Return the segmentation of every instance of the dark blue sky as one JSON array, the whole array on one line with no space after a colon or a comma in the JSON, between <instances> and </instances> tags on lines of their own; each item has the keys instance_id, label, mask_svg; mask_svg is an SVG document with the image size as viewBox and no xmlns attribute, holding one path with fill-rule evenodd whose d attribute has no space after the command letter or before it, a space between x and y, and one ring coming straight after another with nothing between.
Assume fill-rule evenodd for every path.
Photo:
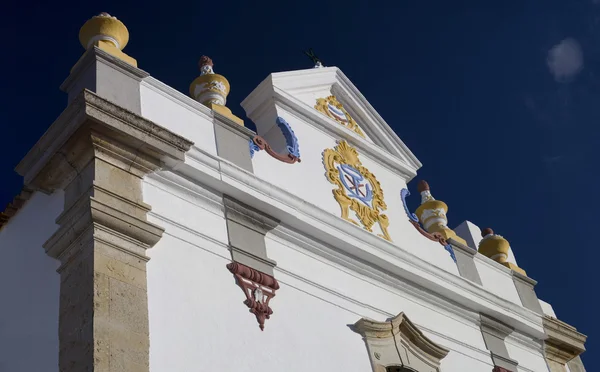
<instances>
[{"instance_id":1,"label":"dark blue sky","mask_svg":"<svg viewBox=\"0 0 600 372\"><path fill-rule=\"evenodd\" d=\"M197 61L203 53L213 58L216 72L226 75L233 87L227 104L238 116L245 117L239 103L268 73L312 67L301 51L311 46L327 66L339 66L424 164L417 179L428 179L435 197L448 203L451 227L467 219L482 227L490 226L510 241L519 263L538 282L537 296L552 303L559 317L590 337L583 358L588 371L600 370L600 363L592 358L599 346L600 326L594 315L599 291L596 272L600 257L595 237L600 206L600 177L597 164L600 135L600 0L480 1L443 1L388 1L369 6L366 1L290 1L138 2L106 1L100 2L10 2L4 6L0 33L3 37L0 117L4 152L0 160L0 204L7 204L19 190L23 181L12 169L66 106L66 95L57 89L84 50L78 43L78 29L90 17L105 10L123 21L130 30L130 43L124 51L138 60L139 67L183 93L198 74ZM416 206L416 181L410 184L412 204Z\"/></svg>"}]
</instances>

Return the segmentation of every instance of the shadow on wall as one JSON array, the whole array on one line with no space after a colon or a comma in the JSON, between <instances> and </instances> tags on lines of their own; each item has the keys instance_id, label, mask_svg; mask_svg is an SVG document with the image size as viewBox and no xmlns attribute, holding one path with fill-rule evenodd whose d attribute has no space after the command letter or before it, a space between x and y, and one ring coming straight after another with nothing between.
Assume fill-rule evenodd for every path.
<instances>
[{"instance_id":1,"label":"shadow on wall","mask_svg":"<svg viewBox=\"0 0 600 372\"><path fill-rule=\"evenodd\" d=\"M54 221L63 210L63 192L58 192L49 196L36 192L31 198L8 222L0 231L0 293L2 297L0 314L0 371L58 371L58 323L60 276L56 271L60 263L46 255L42 245L58 228Z\"/></svg>"}]
</instances>

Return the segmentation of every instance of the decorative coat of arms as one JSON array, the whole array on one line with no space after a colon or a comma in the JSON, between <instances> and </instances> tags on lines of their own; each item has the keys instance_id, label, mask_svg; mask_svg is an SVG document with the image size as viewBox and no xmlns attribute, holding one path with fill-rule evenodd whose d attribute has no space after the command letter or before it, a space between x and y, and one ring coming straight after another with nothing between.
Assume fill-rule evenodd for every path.
<instances>
[{"instance_id":1,"label":"decorative coat of arms","mask_svg":"<svg viewBox=\"0 0 600 372\"><path fill-rule=\"evenodd\" d=\"M359 135L364 138L365 136L364 134L356 122L349 114L344 108L334 95L332 95L326 98L321 98L317 99L317 103L314 107L316 109Z\"/></svg>"},{"instance_id":2,"label":"decorative coat of arms","mask_svg":"<svg viewBox=\"0 0 600 372\"><path fill-rule=\"evenodd\" d=\"M358 226L362 225L367 230L371 232L374 224L379 223L382 232L379 236L391 242L388 231L389 221L387 216L383 213L387 208L380 184L372 173L360 163L357 150L342 139L334 149L326 149L323 153L323 160L326 171L326 176L329 181L338 187L332 191L335 199L340 205L342 218ZM350 210L354 211L361 224L349 215Z\"/></svg>"}]
</instances>

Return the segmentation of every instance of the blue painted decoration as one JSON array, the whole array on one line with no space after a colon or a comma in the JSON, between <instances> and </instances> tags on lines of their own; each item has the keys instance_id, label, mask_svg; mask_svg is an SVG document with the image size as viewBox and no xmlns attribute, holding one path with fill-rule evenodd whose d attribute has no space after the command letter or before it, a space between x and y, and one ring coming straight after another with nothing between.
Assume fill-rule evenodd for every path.
<instances>
[{"instance_id":1,"label":"blue painted decoration","mask_svg":"<svg viewBox=\"0 0 600 372\"><path fill-rule=\"evenodd\" d=\"M346 164L340 164L338 168L340 180L348 192L348 196L357 199L370 206L373 199L373 195L371 186L368 182L364 182L364 176L357 170L353 167ZM364 191L360 188L364 187Z\"/></svg>"},{"instance_id":2,"label":"blue painted decoration","mask_svg":"<svg viewBox=\"0 0 600 372\"><path fill-rule=\"evenodd\" d=\"M253 157L255 153L256 152L260 151L260 148L256 145L252 139L250 140L249 141L249 149L251 158L253 158Z\"/></svg>"},{"instance_id":3,"label":"blue painted decoration","mask_svg":"<svg viewBox=\"0 0 600 372\"><path fill-rule=\"evenodd\" d=\"M298 158L300 158L299 145L298 140L294 132L291 127L286 120L281 117L277 117L276 122L282 133L285 139L286 143L288 152Z\"/></svg>"},{"instance_id":4,"label":"blue painted decoration","mask_svg":"<svg viewBox=\"0 0 600 372\"><path fill-rule=\"evenodd\" d=\"M419 222L418 218L415 214L410 212L408 206L406 202L406 198L411 195L410 194L409 190L405 188L404 187L401 191L401 196L404 208L406 213L409 218L410 219L415 222Z\"/></svg>"},{"instance_id":5,"label":"blue painted decoration","mask_svg":"<svg viewBox=\"0 0 600 372\"><path fill-rule=\"evenodd\" d=\"M454 262L456 263L457 261L454 251L451 245L449 244L448 243L445 247L445 248L449 253Z\"/></svg>"}]
</instances>

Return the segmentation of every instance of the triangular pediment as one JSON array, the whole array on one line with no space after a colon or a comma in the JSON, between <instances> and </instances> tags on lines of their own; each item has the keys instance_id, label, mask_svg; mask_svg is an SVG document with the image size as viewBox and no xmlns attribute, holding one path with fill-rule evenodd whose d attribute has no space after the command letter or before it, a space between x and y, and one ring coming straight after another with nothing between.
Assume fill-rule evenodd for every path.
<instances>
[{"instance_id":1,"label":"triangular pediment","mask_svg":"<svg viewBox=\"0 0 600 372\"><path fill-rule=\"evenodd\" d=\"M413 177L422 164L341 70L335 66L276 73L272 74L259 85L242 103L248 117L256 123L258 132L261 136L272 128L274 121L261 122L260 118L271 105L281 105L324 130L334 132L334 137L351 140L355 143L362 142L369 146L373 146L393 157L403 164L409 179Z\"/></svg>"}]
</instances>

